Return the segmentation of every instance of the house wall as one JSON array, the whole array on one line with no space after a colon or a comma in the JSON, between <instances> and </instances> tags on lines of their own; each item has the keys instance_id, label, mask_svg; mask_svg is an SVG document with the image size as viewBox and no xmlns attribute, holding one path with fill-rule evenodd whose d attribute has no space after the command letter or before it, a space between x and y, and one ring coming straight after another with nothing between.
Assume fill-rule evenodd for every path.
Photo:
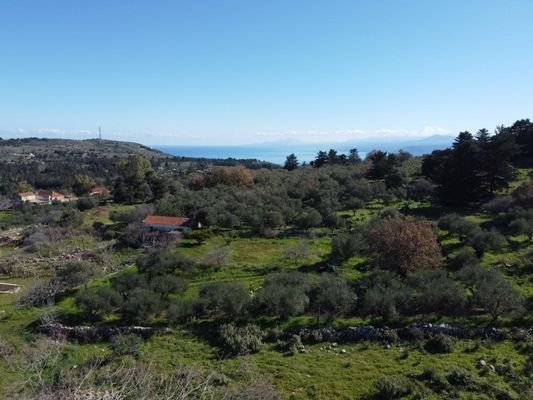
<instances>
[{"instance_id":1,"label":"house wall","mask_svg":"<svg viewBox=\"0 0 533 400\"><path fill-rule=\"evenodd\" d=\"M182 226L175 225L175 226L164 225L150 224L143 224L144 227L164 232L179 231L185 231L190 230L190 228Z\"/></svg>"}]
</instances>

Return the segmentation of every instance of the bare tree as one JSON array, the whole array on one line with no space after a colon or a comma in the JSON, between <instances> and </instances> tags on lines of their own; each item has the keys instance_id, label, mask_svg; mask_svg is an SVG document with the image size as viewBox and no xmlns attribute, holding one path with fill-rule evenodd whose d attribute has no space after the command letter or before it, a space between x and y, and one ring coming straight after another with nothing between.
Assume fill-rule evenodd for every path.
<instances>
[{"instance_id":1,"label":"bare tree","mask_svg":"<svg viewBox=\"0 0 533 400\"><path fill-rule=\"evenodd\" d=\"M202 260L203 264L209 266L219 269L230 261L231 257L231 249L227 246L222 245L218 245L211 248L205 255Z\"/></svg>"},{"instance_id":2,"label":"bare tree","mask_svg":"<svg viewBox=\"0 0 533 400\"><path fill-rule=\"evenodd\" d=\"M303 259L308 258L311 254L309 246L305 241L300 240L296 244L288 246L285 251L285 257L289 260L296 266L302 258Z\"/></svg>"}]
</instances>

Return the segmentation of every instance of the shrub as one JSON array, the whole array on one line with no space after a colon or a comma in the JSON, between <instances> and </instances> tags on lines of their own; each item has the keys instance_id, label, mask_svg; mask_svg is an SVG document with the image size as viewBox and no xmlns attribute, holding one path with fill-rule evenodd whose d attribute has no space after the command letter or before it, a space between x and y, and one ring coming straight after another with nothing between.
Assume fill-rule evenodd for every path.
<instances>
[{"instance_id":1,"label":"shrub","mask_svg":"<svg viewBox=\"0 0 533 400\"><path fill-rule=\"evenodd\" d=\"M453 213L451 214L447 214L443 216L439 219L437 224L438 228L445 230L451 230L451 228L456 222L457 221L461 219L461 217L457 214Z\"/></svg>"},{"instance_id":2,"label":"shrub","mask_svg":"<svg viewBox=\"0 0 533 400\"><path fill-rule=\"evenodd\" d=\"M83 221L83 217L80 212L76 209L68 207L62 214L58 221L59 226L64 227L78 227L82 225Z\"/></svg>"},{"instance_id":3,"label":"shrub","mask_svg":"<svg viewBox=\"0 0 533 400\"><path fill-rule=\"evenodd\" d=\"M110 313L121 305L122 301L120 294L113 289L108 287L100 287L95 290L85 289L79 292L76 296L76 305L81 308L85 315L92 318L99 318Z\"/></svg>"},{"instance_id":4,"label":"shrub","mask_svg":"<svg viewBox=\"0 0 533 400\"><path fill-rule=\"evenodd\" d=\"M226 351L233 355L244 355L258 352L262 346L262 340L263 334L258 326L251 324L245 325L241 327L232 323L220 325L219 332L221 344Z\"/></svg>"},{"instance_id":5,"label":"shrub","mask_svg":"<svg viewBox=\"0 0 533 400\"><path fill-rule=\"evenodd\" d=\"M308 297L309 285L306 276L300 273L282 273L273 276L266 280L262 288L255 293L254 300L254 304L260 311L270 315L278 316L283 319L293 316L301 314L305 311L309 303L309 295Z\"/></svg>"},{"instance_id":6,"label":"shrub","mask_svg":"<svg viewBox=\"0 0 533 400\"><path fill-rule=\"evenodd\" d=\"M342 233L334 236L331 242L331 257L334 261L338 262L342 262L356 255L364 249L365 245L363 236L360 233L356 232L354 233Z\"/></svg>"},{"instance_id":7,"label":"shrub","mask_svg":"<svg viewBox=\"0 0 533 400\"><path fill-rule=\"evenodd\" d=\"M395 344L399 342L399 337L396 331L392 329L384 328L380 336L380 339L384 342L388 344Z\"/></svg>"},{"instance_id":8,"label":"shrub","mask_svg":"<svg viewBox=\"0 0 533 400\"><path fill-rule=\"evenodd\" d=\"M407 191L409 199L418 200L423 200L427 198L432 197L435 191L435 185L428 180L423 178L419 178L411 182L407 185Z\"/></svg>"},{"instance_id":9,"label":"shrub","mask_svg":"<svg viewBox=\"0 0 533 400\"><path fill-rule=\"evenodd\" d=\"M88 210L94 208L98 206L99 202L97 199L84 197L82 198L81 198L77 201L76 206L78 210L83 211Z\"/></svg>"},{"instance_id":10,"label":"shrub","mask_svg":"<svg viewBox=\"0 0 533 400\"><path fill-rule=\"evenodd\" d=\"M464 289L451 279L445 271L441 270L429 270L425 271L420 271L408 276L407 283L411 290L411 294L409 310L413 313L429 313L434 312L440 314L458 314L462 312L466 303L466 295Z\"/></svg>"},{"instance_id":11,"label":"shrub","mask_svg":"<svg viewBox=\"0 0 533 400\"><path fill-rule=\"evenodd\" d=\"M437 372L438 371L432 368L429 368L424 370L422 374L420 375L420 379L427 382L428 386L436 392L441 392L449 388L449 384L445 377Z\"/></svg>"},{"instance_id":12,"label":"shrub","mask_svg":"<svg viewBox=\"0 0 533 400\"><path fill-rule=\"evenodd\" d=\"M472 294L471 300L473 305L482 308L491 315L494 321L504 314L518 314L522 312L524 308L524 299L513 287L510 281L504 278L499 272L495 270L469 266L465 268L458 273L458 277Z\"/></svg>"},{"instance_id":13,"label":"shrub","mask_svg":"<svg viewBox=\"0 0 533 400\"><path fill-rule=\"evenodd\" d=\"M206 300L208 309L213 312L221 312L231 317L242 316L245 312L250 300L250 297L247 289L240 282L211 282L202 286L200 290L200 297Z\"/></svg>"},{"instance_id":14,"label":"shrub","mask_svg":"<svg viewBox=\"0 0 533 400\"><path fill-rule=\"evenodd\" d=\"M522 234L527 236L531 242L533 239L533 218L518 218L509 223L509 228L511 232L518 235Z\"/></svg>"},{"instance_id":15,"label":"shrub","mask_svg":"<svg viewBox=\"0 0 533 400\"><path fill-rule=\"evenodd\" d=\"M425 348L428 352L433 353L450 353L454 351L455 342L453 338L447 335L441 334L440 333L433 336L426 341Z\"/></svg>"},{"instance_id":16,"label":"shrub","mask_svg":"<svg viewBox=\"0 0 533 400\"><path fill-rule=\"evenodd\" d=\"M379 271L365 278L361 282L362 292L362 309L364 314L380 316L384 321L388 322L397 319L406 308L410 295L408 289L399 278L399 276L389 271Z\"/></svg>"},{"instance_id":17,"label":"shrub","mask_svg":"<svg viewBox=\"0 0 533 400\"><path fill-rule=\"evenodd\" d=\"M327 275L322 275L317 285L312 292L312 299L311 304L319 319L321 313L325 313L329 317L346 314L354 307L357 299L355 292L350 287L345 279L332 276L325 274Z\"/></svg>"},{"instance_id":18,"label":"shrub","mask_svg":"<svg viewBox=\"0 0 533 400\"><path fill-rule=\"evenodd\" d=\"M63 267L57 272L56 277L61 283L65 288L72 288L86 283L90 280L94 278L99 275L100 271L96 265L90 263L84 262L70 262Z\"/></svg>"},{"instance_id":19,"label":"shrub","mask_svg":"<svg viewBox=\"0 0 533 400\"><path fill-rule=\"evenodd\" d=\"M453 270L458 270L462 269L467 266L479 266L479 260L474 249L468 246L462 248L454 257L450 259L448 265Z\"/></svg>"},{"instance_id":20,"label":"shrub","mask_svg":"<svg viewBox=\"0 0 533 400\"><path fill-rule=\"evenodd\" d=\"M310 228L320 226L323 220L321 215L316 209L312 208L306 208L295 220L295 226L299 229L301 229L307 232Z\"/></svg>"},{"instance_id":21,"label":"shrub","mask_svg":"<svg viewBox=\"0 0 533 400\"><path fill-rule=\"evenodd\" d=\"M137 288L132 291L127 300L122 304L121 311L125 319L130 320L146 320L150 315L160 311L160 298L157 294L150 290L142 288Z\"/></svg>"},{"instance_id":22,"label":"shrub","mask_svg":"<svg viewBox=\"0 0 533 400\"><path fill-rule=\"evenodd\" d=\"M507 242L504 236L500 234L497 230L493 229L489 231L478 229L469 235L465 242L470 245L475 251L477 255L480 259L487 250L497 250L507 243Z\"/></svg>"},{"instance_id":23,"label":"shrub","mask_svg":"<svg viewBox=\"0 0 533 400\"><path fill-rule=\"evenodd\" d=\"M180 294L184 293L188 286L185 280L174 275L162 275L155 277L151 280L149 285L152 290L156 293L160 294L161 298L161 302L167 300L170 294Z\"/></svg>"},{"instance_id":24,"label":"shrub","mask_svg":"<svg viewBox=\"0 0 533 400\"><path fill-rule=\"evenodd\" d=\"M288 354L292 355L296 355L303 347L301 339L299 335L292 335L288 342L287 341L286 348Z\"/></svg>"},{"instance_id":25,"label":"shrub","mask_svg":"<svg viewBox=\"0 0 533 400\"><path fill-rule=\"evenodd\" d=\"M132 334L125 334L123 335L116 335L111 337L110 342L110 346L114 356L122 356L129 355L137 358L140 352L140 347L142 343L142 339L138 335Z\"/></svg>"},{"instance_id":26,"label":"shrub","mask_svg":"<svg viewBox=\"0 0 533 400\"><path fill-rule=\"evenodd\" d=\"M455 368L447 375L446 379L451 385L463 388L468 388L475 389L475 384L472 378L469 373L459 368Z\"/></svg>"},{"instance_id":27,"label":"shrub","mask_svg":"<svg viewBox=\"0 0 533 400\"><path fill-rule=\"evenodd\" d=\"M512 197L515 199L516 203L523 207L533 207L533 180L529 181L524 183L517 188L512 192Z\"/></svg>"},{"instance_id":28,"label":"shrub","mask_svg":"<svg viewBox=\"0 0 533 400\"><path fill-rule=\"evenodd\" d=\"M141 231L142 233L142 226L140 222L133 222L128 224L119 237L119 242L122 246L134 248L140 248L142 244Z\"/></svg>"},{"instance_id":29,"label":"shrub","mask_svg":"<svg viewBox=\"0 0 533 400\"><path fill-rule=\"evenodd\" d=\"M399 399L405 396L410 394L412 391L412 384L407 378L402 376L397 375L395 376L387 376L383 377L376 383L375 387L377 391L377 398L384 400L390 400Z\"/></svg>"},{"instance_id":30,"label":"shrub","mask_svg":"<svg viewBox=\"0 0 533 400\"><path fill-rule=\"evenodd\" d=\"M112 287L118 291L122 295L126 300L134 289L138 288L146 288L148 284L144 276L138 273L129 271L127 272L123 272L112 278L111 283Z\"/></svg>"},{"instance_id":31,"label":"shrub","mask_svg":"<svg viewBox=\"0 0 533 400\"><path fill-rule=\"evenodd\" d=\"M394 218L400 218L402 215L400 211L396 208L388 207L379 212L379 218L383 219Z\"/></svg>"},{"instance_id":32,"label":"shrub","mask_svg":"<svg viewBox=\"0 0 533 400\"><path fill-rule=\"evenodd\" d=\"M473 297L474 304L485 309L491 316L494 322L502 315L507 314L520 314L523 310L524 299L513 287L512 283L503 277L499 272L492 270L487 270L478 274L474 283L475 287Z\"/></svg>"},{"instance_id":33,"label":"shrub","mask_svg":"<svg viewBox=\"0 0 533 400\"><path fill-rule=\"evenodd\" d=\"M172 324L187 322L194 318L199 316L205 313L205 301L200 299L182 298L181 297L174 300L171 304L168 310L167 316L169 320Z\"/></svg>"},{"instance_id":34,"label":"shrub","mask_svg":"<svg viewBox=\"0 0 533 400\"><path fill-rule=\"evenodd\" d=\"M515 202L514 198L511 196L499 196L501 197L496 197L483 205L482 208L489 212L493 214L497 214L501 212L506 212L510 210L513 206Z\"/></svg>"}]
</instances>

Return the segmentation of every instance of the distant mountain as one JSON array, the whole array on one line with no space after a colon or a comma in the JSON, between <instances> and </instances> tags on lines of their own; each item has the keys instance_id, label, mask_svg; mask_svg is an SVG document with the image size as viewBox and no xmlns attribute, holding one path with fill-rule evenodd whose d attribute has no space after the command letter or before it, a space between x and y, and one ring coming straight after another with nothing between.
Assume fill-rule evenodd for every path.
<instances>
[{"instance_id":1,"label":"distant mountain","mask_svg":"<svg viewBox=\"0 0 533 400\"><path fill-rule=\"evenodd\" d=\"M431 153L434 150L447 148L451 146L454 140L454 136L436 135L420 139L403 140L384 142L373 142L364 143L359 149L367 153L372 150L377 149L390 152L396 152L400 150L404 150L414 155L418 156Z\"/></svg>"},{"instance_id":2,"label":"distant mountain","mask_svg":"<svg viewBox=\"0 0 533 400\"><path fill-rule=\"evenodd\" d=\"M381 150L391 152L396 152L400 150L404 150L416 155L428 154L434 150L448 148L453 142L455 137L450 135L432 135L432 136L420 138L404 137L381 137L357 139L341 142L306 143L293 138L286 139L258 144L253 144L241 146L235 146L240 148L271 149L276 149L285 148L287 153L294 152L316 152L319 150L324 150L335 149L340 152L346 152L352 148L356 148L362 153L367 153L373 150Z\"/></svg>"}]
</instances>

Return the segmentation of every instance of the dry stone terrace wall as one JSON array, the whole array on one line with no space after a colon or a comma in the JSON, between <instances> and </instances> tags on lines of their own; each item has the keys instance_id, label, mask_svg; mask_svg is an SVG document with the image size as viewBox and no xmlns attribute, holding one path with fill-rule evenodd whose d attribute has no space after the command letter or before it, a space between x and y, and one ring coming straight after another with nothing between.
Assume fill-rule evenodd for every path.
<instances>
[{"instance_id":1,"label":"dry stone terrace wall","mask_svg":"<svg viewBox=\"0 0 533 400\"><path fill-rule=\"evenodd\" d=\"M423 340L437 334L443 334L459 339L490 339L498 341L505 340L525 340L533 335L533 328L528 329L516 328L497 328L493 327L481 328L468 328L453 326L445 324L415 323L399 328L364 326L356 326L343 329L325 328L304 328L297 330L289 330L273 335L266 336L266 340L289 340L295 335L299 336L304 343L334 342L339 343L357 343L367 341L386 343L392 343L399 339L409 341ZM169 328L134 326L113 327L69 326L55 323L42 325L36 328L37 332L55 337L64 337L86 343L109 340L112 336L124 334L135 334L147 338L157 333L171 333Z\"/></svg>"},{"instance_id":2,"label":"dry stone terrace wall","mask_svg":"<svg viewBox=\"0 0 533 400\"><path fill-rule=\"evenodd\" d=\"M144 338L148 338L157 333L164 333L169 331L168 329L160 328L137 326L109 327L76 326L72 327L56 323L37 326L36 331L39 333L54 337L61 337L76 340L85 343L90 343L109 340L112 337L118 335L131 334L135 334Z\"/></svg>"},{"instance_id":3,"label":"dry stone terrace wall","mask_svg":"<svg viewBox=\"0 0 533 400\"><path fill-rule=\"evenodd\" d=\"M481 328L469 328L453 326L445 324L414 323L407 326L399 328L364 326L349 327L344 329L322 328L310 329L312 328L304 328L297 330L287 330L276 336L279 339L288 339L295 335L299 336L303 342L310 343L327 342L350 343L356 343L366 341L374 341L386 343L394 342L398 339L407 340L421 340L437 334L444 334L459 339L523 340L533 334L533 328L529 329L515 328L497 328L493 327Z\"/></svg>"}]
</instances>

